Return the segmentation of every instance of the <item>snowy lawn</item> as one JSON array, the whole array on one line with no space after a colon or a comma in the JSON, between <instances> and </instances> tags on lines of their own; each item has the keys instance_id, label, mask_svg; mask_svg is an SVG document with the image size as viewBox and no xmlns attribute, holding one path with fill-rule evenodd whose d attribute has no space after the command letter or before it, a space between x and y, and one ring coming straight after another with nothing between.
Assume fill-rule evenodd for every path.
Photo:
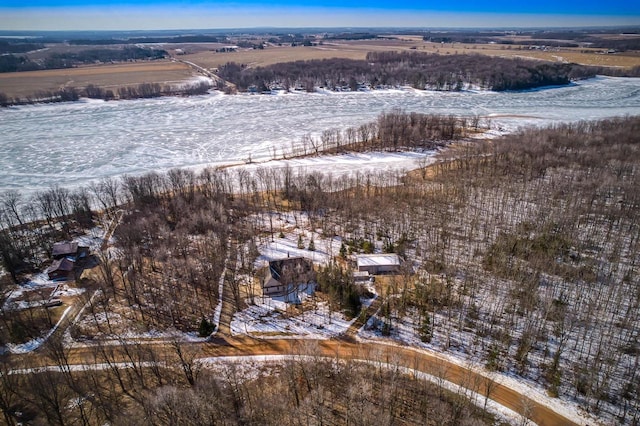
<instances>
[{"instance_id":1,"label":"snowy lawn","mask_svg":"<svg viewBox=\"0 0 640 426\"><path fill-rule=\"evenodd\" d=\"M326 339L343 334L357 318L348 320L342 313L330 310L328 302L315 300L313 293L315 285L310 285L300 290L284 296L272 297L255 297L255 304L242 311L235 314L231 323L231 331L234 336L244 334L257 337L268 338L281 338L285 337L315 339ZM362 309L366 310L375 299L362 298ZM295 301L297 307L302 305L303 309L294 308L290 301Z\"/></svg>"},{"instance_id":2,"label":"snowy lawn","mask_svg":"<svg viewBox=\"0 0 640 426\"><path fill-rule=\"evenodd\" d=\"M289 316L282 308L282 302L265 297L264 301L235 314L231 324L231 330L233 335L245 334L257 337L270 338L280 338L284 337L299 338L324 339L336 336L346 331L349 326L354 320L348 321L343 314L329 311L327 302L318 303L316 309L303 312L295 316Z\"/></svg>"}]
</instances>

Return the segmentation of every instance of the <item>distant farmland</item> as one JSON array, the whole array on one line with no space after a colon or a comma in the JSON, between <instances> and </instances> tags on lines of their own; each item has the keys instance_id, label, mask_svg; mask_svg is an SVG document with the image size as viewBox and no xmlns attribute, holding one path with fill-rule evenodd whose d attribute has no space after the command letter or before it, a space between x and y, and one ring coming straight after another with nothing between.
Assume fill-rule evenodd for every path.
<instances>
[{"instance_id":1,"label":"distant farmland","mask_svg":"<svg viewBox=\"0 0 640 426\"><path fill-rule=\"evenodd\" d=\"M445 54L468 53L505 57L518 57L556 62L573 62L584 65L629 68L640 65L640 53L633 51L611 54L604 54L602 49L584 48L562 48L541 50L519 45L455 43L434 43L417 40L413 37L398 36L398 39L343 41L332 41L314 46L284 46L268 45L263 49L242 49L236 52L223 52L203 51L183 56L183 58L206 68L216 68L228 62L234 62L254 67L271 65L277 63L304 60L337 58L356 59L365 59L367 52L415 50L420 52Z\"/></svg>"},{"instance_id":2,"label":"distant farmland","mask_svg":"<svg viewBox=\"0 0 640 426\"><path fill-rule=\"evenodd\" d=\"M546 61L628 69L640 66L640 52L633 47L625 51L613 49L590 47L584 44L580 47L567 46L571 40L533 39L528 36L505 36L473 42L459 41L425 41L422 36L397 34L393 35L386 34L377 38L360 40L326 39L311 38L313 45L293 45L289 42L276 42L267 36L230 38L226 43L168 43L161 46L174 58L190 62L213 72L226 63L233 62L252 68L302 60L342 58L347 59L364 60L368 52L401 51L412 51L442 55L477 54L498 57L526 58ZM70 87L81 89L90 84L106 89L116 90L124 86L136 86L142 83L158 83L162 85L177 85L198 74L198 70L188 64L164 60L81 66L75 68L7 73L0 73L0 92L11 98L38 97L39 93L50 92ZM52 44L45 49L28 53L28 58L41 61L52 53L76 53L91 46ZM261 48L240 47L233 51L221 51L225 46L246 45L248 41ZM450 38L461 37L465 34L442 33ZM598 40L608 41L607 34L600 34ZM623 37L612 33L611 37Z\"/></svg>"},{"instance_id":3,"label":"distant farmland","mask_svg":"<svg viewBox=\"0 0 640 426\"><path fill-rule=\"evenodd\" d=\"M64 87L70 87L81 88L92 84L108 89L116 89L123 86L136 85L143 83L179 84L193 77L196 73L187 65L182 63L167 61L155 61L151 62L142 62L100 65L83 67L35 71L7 73L0 73L0 91L10 97L23 97L32 96L40 92L57 90Z\"/></svg>"}]
</instances>

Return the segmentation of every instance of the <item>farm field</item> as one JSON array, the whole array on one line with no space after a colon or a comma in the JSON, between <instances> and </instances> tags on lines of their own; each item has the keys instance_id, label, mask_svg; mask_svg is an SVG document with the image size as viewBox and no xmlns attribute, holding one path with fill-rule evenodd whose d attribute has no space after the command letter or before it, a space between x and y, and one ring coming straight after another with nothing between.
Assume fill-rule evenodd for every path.
<instances>
[{"instance_id":1,"label":"farm field","mask_svg":"<svg viewBox=\"0 0 640 426\"><path fill-rule=\"evenodd\" d=\"M183 83L194 77L195 73L188 65L182 63L170 61L155 61L153 62L142 62L85 66L74 68L6 73L0 73L0 91L10 97L23 97L32 96L40 92L57 90L66 87L73 87L80 88L92 84L107 89L116 89L123 86L138 85L144 83L157 83L171 85Z\"/></svg>"},{"instance_id":2,"label":"farm field","mask_svg":"<svg viewBox=\"0 0 640 426\"><path fill-rule=\"evenodd\" d=\"M565 48L556 48L545 51L532 49L528 46L514 45L481 44L459 43L435 43L422 41L420 37L410 36L400 36L396 40L328 41L316 46L280 46L268 44L264 49L242 49L236 52L222 52L202 51L192 54L184 55L183 58L206 68L216 68L228 62L235 62L252 66L265 66L277 63L305 60L337 58L356 59L365 59L368 52L415 50L419 52L439 54L476 54L505 57L518 57L556 62L573 62L585 65L621 67L631 67L640 65L640 55L636 52L629 52L613 54L603 54L601 49Z\"/></svg>"}]
</instances>

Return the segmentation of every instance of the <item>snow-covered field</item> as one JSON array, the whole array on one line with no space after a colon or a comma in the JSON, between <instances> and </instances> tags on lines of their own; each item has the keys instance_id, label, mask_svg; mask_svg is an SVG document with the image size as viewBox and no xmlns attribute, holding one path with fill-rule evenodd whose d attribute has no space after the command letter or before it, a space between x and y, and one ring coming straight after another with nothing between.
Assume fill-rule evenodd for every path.
<instances>
[{"instance_id":1,"label":"snow-covered field","mask_svg":"<svg viewBox=\"0 0 640 426\"><path fill-rule=\"evenodd\" d=\"M112 102L88 101L50 105L36 105L0 109L0 169L0 190L12 188L28 193L53 185L70 186L85 184L103 177L162 170L177 167L233 164L249 159L260 161L271 158L274 149L279 153L298 143L306 133L318 137L323 130L360 125L374 119L379 113L397 108L409 111L469 116L476 115L490 118L494 129L506 131L522 126L640 114L640 79L598 77L566 87L541 90L505 93L466 91L457 93L407 90L253 96L249 95L229 96L218 93L190 98L164 98Z\"/></svg>"}]
</instances>

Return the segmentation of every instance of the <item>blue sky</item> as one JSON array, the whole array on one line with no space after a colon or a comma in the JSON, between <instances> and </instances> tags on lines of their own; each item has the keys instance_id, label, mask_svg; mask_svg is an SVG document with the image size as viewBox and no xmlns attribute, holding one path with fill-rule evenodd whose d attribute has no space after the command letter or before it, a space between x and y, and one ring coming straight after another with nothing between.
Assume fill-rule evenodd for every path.
<instances>
[{"instance_id":1,"label":"blue sky","mask_svg":"<svg viewBox=\"0 0 640 426\"><path fill-rule=\"evenodd\" d=\"M574 0L564 1L542 0L525 1L519 0L446 0L442 1L424 0L325 0L227 1L197 0L183 1L130 0L0 0L0 30L127 29L225 28L268 26L292 27L353 26L464 27L571 26L640 25L640 0Z\"/></svg>"}]
</instances>

